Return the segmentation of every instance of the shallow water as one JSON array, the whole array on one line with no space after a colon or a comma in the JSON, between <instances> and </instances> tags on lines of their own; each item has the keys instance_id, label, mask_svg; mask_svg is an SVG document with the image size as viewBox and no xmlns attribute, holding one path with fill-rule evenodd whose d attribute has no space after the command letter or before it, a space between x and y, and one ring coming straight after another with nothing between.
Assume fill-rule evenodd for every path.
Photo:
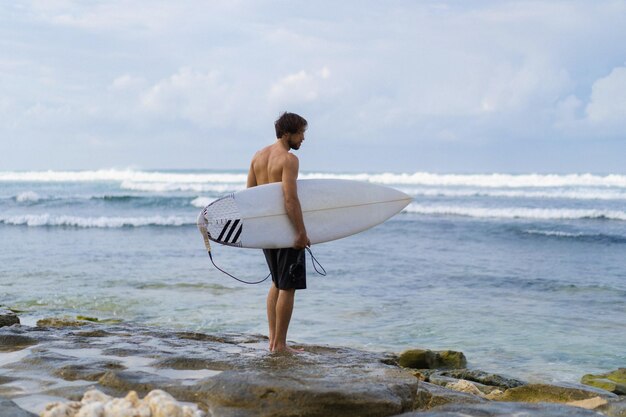
<instances>
[{"instance_id":1,"label":"shallow water","mask_svg":"<svg viewBox=\"0 0 626 417\"><path fill-rule=\"evenodd\" d=\"M405 211L384 224L363 233L341 240L312 247L315 255L328 271L328 277L317 276L308 263L308 289L298 293L289 338L303 342L353 346L373 350L399 351L411 347L463 350L471 366L533 380L578 380L585 373L612 370L626 363L626 176L557 175L553 176L465 175L424 174L350 174L343 177L389 184L409 193L416 199ZM55 315L79 315L140 321L154 325L204 331L236 331L266 333L265 298L268 282L255 286L242 285L216 271L210 264L194 222L199 208L226 192L235 191L244 187L245 172L179 172L87 171L63 173L0 173L0 304L22 310L22 322L33 323L39 317ZM268 273L261 251L216 246L214 253L217 264L245 279L261 279ZM338 176L330 173L304 173L304 178Z\"/></svg>"}]
</instances>

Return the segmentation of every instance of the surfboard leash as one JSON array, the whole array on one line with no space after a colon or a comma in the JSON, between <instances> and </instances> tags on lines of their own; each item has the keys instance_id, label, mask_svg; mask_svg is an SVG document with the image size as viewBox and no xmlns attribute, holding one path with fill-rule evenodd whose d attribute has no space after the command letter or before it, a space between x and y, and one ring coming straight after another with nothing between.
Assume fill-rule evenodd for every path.
<instances>
[{"instance_id":1,"label":"surfboard leash","mask_svg":"<svg viewBox=\"0 0 626 417\"><path fill-rule=\"evenodd\" d=\"M310 247L305 247L305 248L309 253L311 257L312 264L314 269L318 275L322 276L326 276L327 274L326 270L324 268L318 260L316 259L311 250ZM323 272L320 272L317 267L316 264L320 267Z\"/></svg>"},{"instance_id":2,"label":"surfboard leash","mask_svg":"<svg viewBox=\"0 0 626 417\"><path fill-rule=\"evenodd\" d=\"M230 277L242 283L252 285L259 284L267 280L271 275L271 271L264 279L255 282L247 281L240 279L229 273L225 271L215 264L212 255L209 234L207 227L206 221L202 215L198 217L197 226L201 233L203 237L204 243L210 259L214 267L221 272ZM321 264L315 257L309 247L304 248L309 252L314 270L321 276L326 276L327 272ZM316 264L317 264L321 269L321 273ZM202 222L200 217L202 217Z\"/></svg>"}]
</instances>

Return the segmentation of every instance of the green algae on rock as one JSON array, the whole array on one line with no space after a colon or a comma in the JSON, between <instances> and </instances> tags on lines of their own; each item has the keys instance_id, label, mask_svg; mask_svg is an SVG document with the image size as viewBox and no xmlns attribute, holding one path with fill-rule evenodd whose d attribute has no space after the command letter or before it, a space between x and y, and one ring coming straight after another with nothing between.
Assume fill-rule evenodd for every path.
<instances>
[{"instance_id":1,"label":"green algae on rock","mask_svg":"<svg viewBox=\"0 0 626 417\"><path fill-rule=\"evenodd\" d=\"M584 375L581 380L581 383L599 388L621 395L626 395L626 368L620 368L614 371L602 374L596 374L598 375L590 374Z\"/></svg>"},{"instance_id":2,"label":"green algae on rock","mask_svg":"<svg viewBox=\"0 0 626 417\"><path fill-rule=\"evenodd\" d=\"M466 417L470 416L483 417L509 417L513 416L552 417L598 417L597 413L593 411L561 404L545 403L503 402L485 402L487 403L465 404L454 403L434 408L427 412L414 412L402 414L395 417Z\"/></svg>"},{"instance_id":3,"label":"green algae on rock","mask_svg":"<svg viewBox=\"0 0 626 417\"><path fill-rule=\"evenodd\" d=\"M39 327L51 327L55 328L68 327L76 327L85 326L91 323L87 321L80 321L68 318L59 318L53 317L55 318L46 318L38 320L36 324Z\"/></svg>"},{"instance_id":4,"label":"green algae on rock","mask_svg":"<svg viewBox=\"0 0 626 417\"><path fill-rule=\"evenodd\" d=\"M607 391L587 386L574 384L528 384L523 386L512 388L506 391L503 396L498 399L502 401L544 402L563 403L588 399L596 397L600 397L608 399L616 399L617 396Z\"/></svg>"},{"instance_id":5,"label":"green algae on rock","mask_svg":"<svg viewBox=\"0 0 626 417\"><path fill-rule=\"evenodd\" d=\"M467 364L467 360L462 352L448 350L442 351L433 351L425 349L410 349L401 353L398 359L398 364L403 367L417 369L452 369L465 368Z\"/></svg>"}]
</instances>

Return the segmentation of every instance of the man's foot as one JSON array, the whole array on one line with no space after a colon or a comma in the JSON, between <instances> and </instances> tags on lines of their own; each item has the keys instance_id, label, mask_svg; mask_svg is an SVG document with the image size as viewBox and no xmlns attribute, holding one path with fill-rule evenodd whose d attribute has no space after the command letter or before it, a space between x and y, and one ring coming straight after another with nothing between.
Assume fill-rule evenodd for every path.
<instances>
[{"instance_id":1,"label":"man's foot","mask_svg":"<svg viewBox=\"0 0 626 417\"><path fill-rule=\"evenodd\" d=\"M300 353L304 352L304 348L298 348L300 349L293 348L285 344L283 345L277 345L273 347L270 347L270 351L273 353L277 353L281 352L288 353Z\"/></svg>"}]
</instances>

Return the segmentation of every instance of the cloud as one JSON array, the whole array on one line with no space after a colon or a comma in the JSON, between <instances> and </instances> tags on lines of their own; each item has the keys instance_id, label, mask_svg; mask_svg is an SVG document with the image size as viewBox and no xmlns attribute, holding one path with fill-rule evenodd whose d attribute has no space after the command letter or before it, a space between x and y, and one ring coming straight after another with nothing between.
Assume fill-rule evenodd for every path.
<instances>
[{"instance_id":1,"label":"cloud","mask_svg":"<svg viewBox=\"0 0 626 417\"><path fill-rule=\"evenodd\" d=\"M328 67L324 66L320 70L309 72L302 70L296 73L285 76L271 86L269 91L268 98L271 102L286 104L294 104L314 101L318 99L324 87L324 83L330 78L331 74Z\"/></svg>"},{"instance_id":2,"label":"cloud","mask_svg":"<svg viewBox=\"0 0 626 417\"><path fill-rule=\"evenodd\" d=\"M570 95L556 103L555 117L556 127L564 127L575 122L581 118L581 110L584 104L576 95Z\"/></svg>"},{"instance_id":3,"label":"cloud","mask_svg":"<svg viewBox=\"0 0 626 417\"><path fill-rule=\"evenodd\" d=\"M594 80L590 87L591 91L588 101L583 100L576 95L572 94L557 102L555 112L555 126L558 130L574 137L623 137L626 126L626 65L612 68L609 74Z\"/></svg>"},{"instance_id":4,"label":"cloud","mask_svg":"<svg viewBox=\"0 0 626 417\"><path fill-rule=\"evenodd\" d=\"M174 74L158 82L141 95L141 107L149 113L161 117L186 120L201 126L224 126L230 122L232 115L231 87L223 81L220 74L216 71L203 72L184 67Z\"/></svg>"},{"instance_id":5,"label":"cloud","mask_svg":"<svg viewBox=\"0 0 626 417\"><path fill-rule=\"evenodd\" d=\"M591 98L586 107L585 111L588 121L593 124L615 126L613 125L626 126L626 66L615 67L607 76L595 81L592 86Z\"/></svg>"},{"instance_id":6,"label":"cloud","mask_svg":"<svg viewBox=\"0 0 626 417\"><path fill-rule=\"evenodd\" d=\"M119 91L123 91L134 90L143 86L147 82L141 77L136 77L129 74L124 74L114 79L109 86L109 90Z\"/></svg>"},{"instance_id":7,"label":"cloud","mask_svg":"<svg viewBox=\"0 0 626 417\"><path fill-rule=\"evenodd\" d=\"M152 0L94 2L81 0L33 0L0 5L2 49L0 64L0 136L53 148L58 137L96 138L118 144L128 160L147 158L145 153L132 154L131 144L150 140L162 149L180 149L184 141L192 145L184 152L193 153L201 139L209 137L215 150L229 140L236 146L247 141L252 147L272 134L272 121L281 110L298 111L311 122L309 134L323 147L338 137L346 147L386 146L393 137L395 149L408 157L427 146L456 145L496 147L524 139L525 143L573 139L591 145L600 137L623 135L626 43L614 41L626 37L626 0L605 2L521 1L415 2L285 2L278 0L191 0L183 2ZM154 152L155 166L169 166L172 154ZM372 157L370 161L385 170L385 159Z\"/></svg>"}]
</instances>

